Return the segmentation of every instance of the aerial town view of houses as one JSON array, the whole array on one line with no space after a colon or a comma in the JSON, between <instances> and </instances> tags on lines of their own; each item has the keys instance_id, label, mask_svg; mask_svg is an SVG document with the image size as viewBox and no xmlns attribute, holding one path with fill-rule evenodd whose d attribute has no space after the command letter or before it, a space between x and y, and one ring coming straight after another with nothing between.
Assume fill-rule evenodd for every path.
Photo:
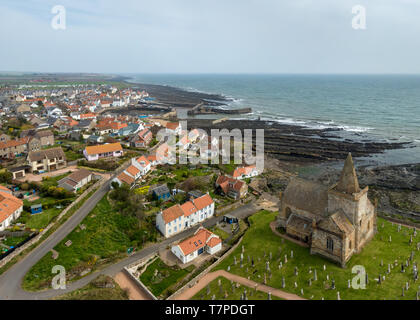
<instances>
[{"instance_id":1,"label":"aerial town view of houses","mask_svg":"<svg viewBox=\"0 0 420 320\"><path fill-rule=\"evenodd\" d=\"M363 4L353 7L346 1L268 0L255 5L255 1L109 1L22 1L4 0L0 2L0 255L0 304L3 300L47 300L49 305L67 304L56 314L47 308L16 307L12 301L4 307L18 317L25 308L33 313L61 315L72 308L85 317L85 313L61 300L106 300L104 306L90 308L96 312L136 307L136 318L151 311L156 318L171 315L203 317L232 316L229 312L238 305L281 317L286 300L314 301L322 308L322 301L359 300L420 300L420 87L419 40L420 2L369 0L368 12ZM115 299L125 306L116 308L106 301ZM223 306L223 314L212 314L216 305Z\"/></svg>"},{"instance_id":2,"label":"aerial town view of houses","mask_svg":"<svg viewBox=\"0 0 420 320\"><path fill-rule=\"evenodd\" d=\"M145 86L107 79L100 83L91 83L84 80L70 84L66 76L50 84L47 76L37 75L22 79L24 85L5 82L0 87L1 136L0 209L0 293L18 299L137 299L257 300L348 299L417 298L417 257L420 247L413 204L380 204L385 199L406 198L406 191L390 193L373 178L365 176L369 171L358 172L353 155L369 154L381 150L362 150L357 144L345 143L345 149L336 154L335 168L320 169L316 164L328 162L321 151L318 160L307 159L303 149L292 154L282 153L266 144L264 170L259 170L256 164L215 161L223 156L211 147L222 146L222 137L208 136L209 128L240 126L237 121L219 117L214 120L187 119L188 128L183 128L179 112L189 106L184 100L182 109L171 105L178 97L178 89L173 89L172 103L158 92L154 97ZM358 283L376 290L357 290L353 288L354 267L363 266L363 276ZM64 285L58 289L54 287L54 266L61 266L65 269ZM188 99L199 108L206 103L205 95L194 93ZM179 161L187 152L203 160L196 164ZM159 132L177 136L172 150L168 139L159 137ZM376 146L372 143L371 148L399 148L394 145ZM38 79L47 79L40 85Z\"/></svg>"}]
</instances>

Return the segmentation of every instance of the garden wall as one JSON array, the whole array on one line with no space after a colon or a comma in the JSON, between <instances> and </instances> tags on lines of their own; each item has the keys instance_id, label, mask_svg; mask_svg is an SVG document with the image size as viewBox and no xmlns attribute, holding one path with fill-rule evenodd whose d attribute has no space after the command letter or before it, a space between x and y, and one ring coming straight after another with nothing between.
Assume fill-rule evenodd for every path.
<instances>
[{"instance_id":1,"label":"garden wall","mask_svg":"<svg viewBox=\"0 0 420 320\"><path fill-rule=\"evenodd\" d=\"M156 296L141 282L139 278L141 273L144 272L148 265L149 265L154 262L157 257L157 253L152 253L144 258L137 261L123 268L123 270L134 282L140 289L144 291L154 300L158 300ZM142 272L137 273L138 267L142 267Z\"/></svg>"}]
</instances>

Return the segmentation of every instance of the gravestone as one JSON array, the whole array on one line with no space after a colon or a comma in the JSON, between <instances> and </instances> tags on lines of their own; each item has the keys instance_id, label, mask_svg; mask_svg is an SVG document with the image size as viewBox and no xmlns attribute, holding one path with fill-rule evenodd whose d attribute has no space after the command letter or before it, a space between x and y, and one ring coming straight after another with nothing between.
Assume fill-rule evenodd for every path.
<instances>
[{"instance_id":1,"label":"gravestone","mask_svg":"<svg viewBox=\"0 0 420 320\"><path fill-rule=\"evenodd\" d=\"M287 253L284 257L285 261L286 264L287 262Z\"/></svg>"},{"instance_id":2,"label":"gravestone","mask_svg":"<svg viewBox=\"0 0 420 320\"><path fill-rule=\"evenodd\" d=\"M331 288L334 290L335 288L335 281L333 277L332 282Z\"/></svg>"},{"instance_id":3,"label":"gravestone","mask_svg":"<svg viewBox=\"0 0 420 320\"><path fill-rule=\"evenodd\" d=\"M315 268L314 273L314 281L317 281L317 271Z\"/></svg>"},{"instance_id":4,"label":"gravestone","mask_svg":"<svg viewBox=\"0 0 420 320\"><path fill-rule=\"evenodd\" d=\"M268 300L271 300L271 292L268 292Z\"/></svg>"},{"instance_id":5,"label":"gravestone","mask_svg":"<svg viewBox=\"0 0 420 320\"><path fill-rule=\"evenodd\" d=\"M291 254L290 257L293 258L293 253L294 255L293 250L291 250Z\"/></svg>"},{"instance_id":6,"label":"gravestone","mask_svg":"<svg viewBox=\"0 0 420 320\"><path fill-rule=\"evenodd\" d=\"M338 290L337 295L337 300L341 300L340 296L340 292Z\"/></svg>"},{"instance_id":7,"label":"gravestone","mask_svg":"<svg viewBox=\"0 0 420 320\"><path fill-rule=\"evenodd\" d=\"M285 288L286 284L285 283L285 279L286 278L282 277L282 288Z\"/></svg>"}]
</instances>

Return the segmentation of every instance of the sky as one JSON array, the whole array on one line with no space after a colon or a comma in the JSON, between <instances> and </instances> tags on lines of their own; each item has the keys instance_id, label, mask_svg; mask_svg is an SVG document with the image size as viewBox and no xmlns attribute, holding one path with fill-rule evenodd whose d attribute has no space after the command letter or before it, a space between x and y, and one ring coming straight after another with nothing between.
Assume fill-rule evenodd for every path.
<instances>
[{"instance_id":1,"label":"sky","mask_svg":"<svg viewBox=\"0 0 420 320\"><path fill-rule=\"evenodd\" d=\"M420 0L169 0L0 0L0 71L39 72L141 73L377 73L420 73ZM66 28L57 30L52 27L51 23L55 15L51 8L61 4L66 10ZM352 7L362 5L366 11L366 29L356 29L352 27L353 18Z\"/></svg>"}]
</instances>

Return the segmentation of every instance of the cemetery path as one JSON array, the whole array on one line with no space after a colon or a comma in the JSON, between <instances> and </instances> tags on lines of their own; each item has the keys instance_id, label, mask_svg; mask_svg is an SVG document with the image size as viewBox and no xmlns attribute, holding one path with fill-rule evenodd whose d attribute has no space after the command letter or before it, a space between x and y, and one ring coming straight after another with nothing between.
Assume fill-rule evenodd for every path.
<instances>
[{"instance_id":1,"label":"cemetery path","mask_svg":"<svg viewBox=\"0 0 420 320\"><path fill-rule=\"evenodd\" d=\"M245 278L228 272L224 270L219 270L207 274L196 283L197 284L190 288L188 288L177 296L172 299L177 300L187 300L191 298L195 295L201 290L208 284L214 280L221 276L227 279L241 284L250 288L255 288L260 291L267 293L271 292L271 294L277 297L287 300L307 300L294 294L283 291Z\"/></svg>"}]
</instances>

